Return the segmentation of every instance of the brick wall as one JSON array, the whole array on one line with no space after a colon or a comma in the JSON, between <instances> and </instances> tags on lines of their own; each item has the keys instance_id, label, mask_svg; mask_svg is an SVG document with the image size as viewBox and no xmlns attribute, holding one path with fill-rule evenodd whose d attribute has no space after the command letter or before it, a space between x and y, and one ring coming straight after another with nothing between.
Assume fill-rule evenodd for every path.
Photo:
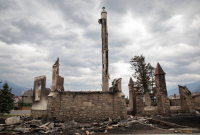
<instances>
[{"instance_id":1,"label":"brick wall","mask_svg":"<svg viewBox=\"0 0 200 135\"><path fill-rule=\"evenodd\" d=\"M81 122L92 121L94 120L99 121L109 118L115 119L119 116L123 119L127 118L126 109L124 95L121 91L113 92L104 92L100 91L96 92L85 92L65 91L63 92L55 92L54 93L49 95L54 95L48 97L47 114L48 119L53 119L57 121L64 121L73 120Z\"/></svg>"}]
</instances>

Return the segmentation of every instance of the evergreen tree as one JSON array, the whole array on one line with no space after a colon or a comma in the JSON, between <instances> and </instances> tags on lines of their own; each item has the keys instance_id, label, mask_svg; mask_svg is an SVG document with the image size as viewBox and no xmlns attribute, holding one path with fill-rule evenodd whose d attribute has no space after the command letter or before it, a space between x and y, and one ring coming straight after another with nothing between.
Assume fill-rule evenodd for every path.
<instances>
[{"instance_id":1,"label":"evergreen tree","mask_svg":"<svg viewBox=\"0 0 200 135\"><path fill-rule=\"evenodd\" d=\"M3 89L0 89L0 112L3 116L4 113L10 113L13 108L14 110L14 94L11 93L12 88L9 88L8 83L7 85L7 81L3 86Z\"/></svg>"},{"instance_id":2,"label":"evergreen tree","mask_svg":"<svg viewBox=\"0 0 200 135\"><path fill-rule=\"evenodd\" d=\"M152 89L154 81L154 77L153 73L155 69L156 68L152 67L150 63L145 64L145 58L142 54L141 56L133 56L135 57L130 60L131 67L132 65L132 67L130 68L135 69L135 73L133 75L134 78L136 78L136 86L140 87L142 89L143 93L150 92L150 89Z\"/></svg>"},{"instance_id":3,"label":"evergreen tree","mask_svg":"<svg viewBox=\"0 0 200 135\"><path fill-rule=\"evenodd\" d=\"M128 95L126 99L125 97L125 103L128 104L129 104L129 102Z\"/></svg>"}]
</instances>

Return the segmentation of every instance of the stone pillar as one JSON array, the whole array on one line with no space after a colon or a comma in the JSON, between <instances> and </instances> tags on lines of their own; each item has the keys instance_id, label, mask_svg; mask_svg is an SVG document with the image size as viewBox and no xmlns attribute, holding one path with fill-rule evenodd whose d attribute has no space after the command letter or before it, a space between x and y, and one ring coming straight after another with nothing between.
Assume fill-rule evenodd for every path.
<instances>
[{"instance_id":1,"label":"stone pillar","mask_svg":"<svg viewBox=\"0 0 200 135\"><path fill-rule=\"evenodd\" d=\"M135 103L132 104L135 106L133 109L134 114L138 115L142 115L144 112L144 105L142 91L138 90L141 89L139 87L135 87L134 90L134 92L135 96L134 94L135 99Z\"/></svg>"},{"instance_id":2,"label":"stone pillar","mask_svg":"<svg viewBox=\"0 0 200 135\"><path fill-rule=\"evenodd\" d=\"M135 102L135 99L134 101L132 100L136 97L132 97L134 96L134 83L131 77L130 76L129 85L128 83L129 91L129 105L132 111L133 109L133 102Z\"/></svg>"},{"instance_id":3,"label":"stone pillar","mask_svg":"<svg viewBox=\"0 0 200 135\"><path fill-rule=\"evenodd\" d=\"M167 96L166 84L165 79L165 74L166 74L161 67L159 63L157 63L157 65L154 75L155 76L156 90L157 94L156 92L156 97L157 103L158 113L162 115L166 115L170 113L170 101L168 97Z\"/></svg>"},{"instance_id":4,"label":"stone pillar","mask_svg":"<svg viewBox=\"0 0 200 135\"><path fill-rule=\"evenodd\" d=\"M149 92L146 92L144 96L145 102L145 106L151 106L151 100Z\"/></svg>"},{"instance_id":5,"label":"stone pillar","mask_svg":"<svg viewBox=\"0 0 200 135\"><path fill-rule=\"evenodd\" d=\"M101 31L102 43L102 91L109 91L109 72L108 57L108 36L107 21L107 12L105 11L105 7L101 8L104 10L101 13L101 20L100 18L98 22L100 22L98 23L102 25Z\"/></svg>"},{"instance_id":6,"label":"stone pillar","mask_svg":"<svg viewBox=\"0 0 200 135\"><path fill-rule=\"evenodd\" d=\"M178 85L179 89L180 96L181 110L185 112L194 112L194 104L192 98L191 93L187 87L186 86L182 86Z\"/></svg>"},{"instance_id":7,"label":"stone pillar","mask_svg":"<svg viewBox=\"0 0 200 135\"><path fill-rule=\"evenodd\" d=\"M64 82L64 78L60 76L59 75L59 65L60 67L59 61L59 57L53 66L52 75L52 84L51 91L64 91L64 85L63 87Z\"/></svg>"}]
</instances>

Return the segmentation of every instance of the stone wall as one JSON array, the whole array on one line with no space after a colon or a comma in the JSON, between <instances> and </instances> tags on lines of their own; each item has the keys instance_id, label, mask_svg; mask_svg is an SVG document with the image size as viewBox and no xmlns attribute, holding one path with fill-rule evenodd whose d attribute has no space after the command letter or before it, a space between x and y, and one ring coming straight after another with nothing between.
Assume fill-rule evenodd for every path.
<instances>
[{"instance_id":1,"label":"stone wall","mask_svg":"<svg viewBox=\"0 0 200 135\"><path fill-rule=\"evenodd\" d=\"M46 118L47 116L47 111L45 110L31 110L31 117L36 118Z\"/></svg>"},{"instance_id":2,"label":"stone wall","mask_svg":"<svg viewBox=\"0 0 200 135\"><path fill-rule=\"evenodd\" d=\"M144 109L144 115L148 116L153 115L157 115L158 114L157 110L157 106L145 106Z\"/></svg>"},{"instance_id":3,"label":"stone wall","mask_svg":"<svg viewBox=\"0 0 200 135\"><path fill-rule=\"evenodd\" d=\"M136 100L134 105L135 105L133 112L138 115L142 115L144 112L144 105L142 93L143 92L135 91L135 95L136 99L135 97Z\"/></svg>"},{"instance_id":4,"label":"stone wall","mask_svg":"<svg viewBox=\"0 0 200 135\"><path fill-rule=\"evenodd\" d=\"M199 110L200 106L200 96L195 96L196 97L193 97L194 101L194 105L196 109L197 107Z\"/></svg>"},{"instance_id":5,"label":"stone wall","mask_svg":"<svg viewBox=\"0 0 200 135\"><path fill-rule=\"evenodd\" d=\"M51 88L45 88L46 86L46 76L37 76L39 77L35 77L34 82L33 98L33 101L31 111L31 115L33 116L31 117L37 118L41 116L44 116L44 110L46 113L48 98L48 96L51 90L49 89ZM41 85L41 89L39 91L39 89ZM37 114L36 113L32 113L33 112L35 112L36 110ZM38 114L39 113L41 112L41 114Z\"/></svg>"},{"instance_id":6,"label":"stone wall","mask_svg":"<svg viewBox=\"0 0 200 135\"><path fill-rule=\"evenodd\" d=\"M166 115L170 114L170 101L168 97L162 95L158 95L157 97L156 95L157 105L158 110L157 108L158 114L162 115Z\"/></svg>"},{"instance_id":7,"label":"stone wall","mask_svg":"<svg viewBox=\"0 0 200 135\"><path fill-rule=\"evenodd\" d=\"M154 76L155 76L156 92L157 108L158 114L165 115L171 114L170 113L170 101L168 97L167 96L167 92L165 78L165 73L161 67L159 63L157 63L157 65Z\"/></svg>"},{"instance_id":8,"label":"stone wall","mask_svg":"<svg viewBox=\"0 0 200 135\"><path fill-rule=\"evenodd\" d=\"M179 87L180 99L181 107L182 111L189 112L194 112L194 100L192 98L191 92L189 90L186 86L182 86L178 85Z\"/></svg>"},{"instance_id":9,"label":"stone wall","mask_svg":"<svg viewBox=\"0 0 200 135\"><path fill-rule=\"evenodd\" d=\"M151 106L151 100L149 92L147 92L144 94L145 106Z\"/></svg>"},{"instance_id":10,"label":"stone wall","mask_svg":"<svg viewBox=\"0 0 200 135\"><path fill-rule=\"evenodd\" d=\"M126 113L126 109L124 95L121 91L113 92L104 92L100 91L92 92L87 91L83 92L69 91L65 91L63 92L51 92L48 98L47 116L49 120L52 119L56 121L66 121L73 120L81 122L93 121L94 120L99 121L104 120L107 118L116 119L119 115L122 119L126 119L127 115Z\"/></svg>"},{"instance_id":11,"label":"stone wall","mask_svg":"<svg viewBox=\"0 0 200 135\"><path fill-rule=\"evenodd\" d=\"M180 99L170 99L170 106L180 106Z\"/></svg>"}]
</instances>

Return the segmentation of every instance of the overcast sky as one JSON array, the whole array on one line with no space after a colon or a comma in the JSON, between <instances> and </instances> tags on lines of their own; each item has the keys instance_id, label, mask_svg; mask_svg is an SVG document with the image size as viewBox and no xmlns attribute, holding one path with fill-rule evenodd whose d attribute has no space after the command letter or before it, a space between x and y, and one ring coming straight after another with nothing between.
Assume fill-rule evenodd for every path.
<instances>
[{"instance_id":1,"label":"overcast sky","mask_svg":"<svg viewBox=\"0 0 200 135\"><path fill-rule=\"evenodd\" d=\"M97 24L101 16L102 7L106 7L108 26L109 61L110 83L115 78L122 78L123 92L128 96L128 84L130 76L134 73L129 63L130 59L136 55L143 54L148 62L155 67L158 61L166 74L167 89L169 90L175 87L179 84L185 84L200 80L200 0L158 0L133 0L129 1L119 0L44 0L0 0L0 79L10 81L18 85L33 89L34 77L44 75L47 77L46 87L50 87L52 79L52 66L58 57L60 58L60 75L64 77L64 82L65 90L97 90L101 88L102 78L101 32L101 25Z\"/></svg>"}]
</instances>

